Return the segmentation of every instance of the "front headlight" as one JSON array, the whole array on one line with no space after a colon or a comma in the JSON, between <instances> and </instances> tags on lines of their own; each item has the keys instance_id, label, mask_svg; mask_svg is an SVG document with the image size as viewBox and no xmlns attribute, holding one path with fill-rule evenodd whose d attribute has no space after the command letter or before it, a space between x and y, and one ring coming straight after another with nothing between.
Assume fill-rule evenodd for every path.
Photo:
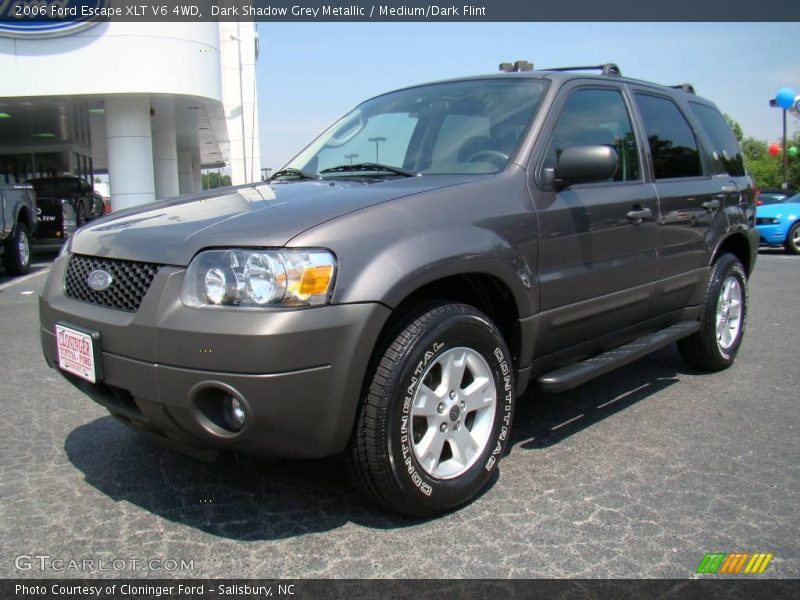
<instances>
[{"instance_id":1,"label":"front headlight","mask_svg":"<svg viewBox=\"0 0 800 600\"><path fill-rule=\"evenodd\" d=\"M187 269L182 292L182 302L189 307L226 307L259 308L278 306L312 306L326 303L332 290L336 267L336 260L332 253L322 250L285 250L277 251L241 249L206 250L195 256Z\"/></svg>"},{"instance_id":2,"label":"front headlight","mask_svg":"<svg viewBox=\"0 0 800 600\"><path fill-rule=\"evenodd\" d=\"M66 238L59 251L57 257L58 258L71 253L71 248L73 239L71 236Z\"/></svg>"}]
</instances>

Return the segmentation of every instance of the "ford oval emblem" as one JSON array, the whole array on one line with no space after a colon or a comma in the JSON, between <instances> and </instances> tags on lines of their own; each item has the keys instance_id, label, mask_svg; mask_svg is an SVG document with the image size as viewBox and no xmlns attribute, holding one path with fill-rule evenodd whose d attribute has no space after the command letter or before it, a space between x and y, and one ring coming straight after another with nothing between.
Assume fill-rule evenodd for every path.
<instances>
[{"instance_id":1,"label":"ford oval emblem","mask_svg":"<svg viewBox=\"0 0 800 600\"><path fill-rule=\"evenodd\" d=\"M99 269L91 272L87 278L87 283L90 288L95 291L103 291L109 288L113 282L113 276L105 270Z\"/></svg>"}]
</instances>

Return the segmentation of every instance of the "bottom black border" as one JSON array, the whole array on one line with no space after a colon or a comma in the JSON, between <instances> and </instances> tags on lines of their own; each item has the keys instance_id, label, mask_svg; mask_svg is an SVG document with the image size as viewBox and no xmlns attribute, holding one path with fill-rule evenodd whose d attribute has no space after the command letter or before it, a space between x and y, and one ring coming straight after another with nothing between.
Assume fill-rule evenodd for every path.
<instances>
[{"instance_id":1,"label":"bottom black border","mask_svg":"<svg viewBox=\"0 0 800 600\"><path fill-rule=\"evenodd\" d=\"M468 580L419 579L415 580L332 580L174 579L170 580L126 579L0 579L0 596L3 600L29 598L67 600L91 599L106 600L198 600L212 598L258 599L273 598L298 599L352 599L369 598L396 599L489 598L493 600L518 599L651 599L696 598L706 600L720 599L777 600L800 597L800 580L752 579L731 578L720 579L662 580L656 579L632 580Z\"/></svg>"}]
</instances>

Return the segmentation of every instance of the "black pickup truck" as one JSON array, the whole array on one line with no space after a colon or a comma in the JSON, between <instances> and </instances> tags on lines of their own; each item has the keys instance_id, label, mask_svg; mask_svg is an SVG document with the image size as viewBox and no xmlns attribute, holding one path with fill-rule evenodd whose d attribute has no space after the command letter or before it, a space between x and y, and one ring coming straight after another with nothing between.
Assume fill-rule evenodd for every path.
<instances>
[{"instance_id":1,"label":"black pickup truck","mask_svg":"<svg viewBox=\"0 0 800 600\"><path fill-rule=\"evenodd\" d=\"M67 203L71 206L75 214L75 220L78 228L89 220L101 216L104 211L104 204L101 196L94 191L91 185L79 177L69 176L31 179L28 183L33 186L36 192L37 199L49 198L59 200L58 204Z\"/></svg>"},{"instance_id":2,"label":"black pickup truck","mask_svg":"<svg viewBox=\"0 0 800 600\"><path fill-rule=\"evenodd\" d=\"M0 252L6 272L13 275L26 274L30 268L30 236L36 229L38 223L36 202L33 188L28 185L14 185L0 184Z\"/></svg>"}]
</instances>

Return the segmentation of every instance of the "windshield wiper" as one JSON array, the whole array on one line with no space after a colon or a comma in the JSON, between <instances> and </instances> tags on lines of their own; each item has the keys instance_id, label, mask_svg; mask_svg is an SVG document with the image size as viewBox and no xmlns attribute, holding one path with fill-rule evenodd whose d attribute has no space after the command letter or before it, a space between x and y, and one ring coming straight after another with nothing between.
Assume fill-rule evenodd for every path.
<instances>
[{"instance_id":1,"label":"windshield wiper","mask_svg":"<svg viewBox=\"0 0 800 600\"><path fill-rule=\"evenodd\" d=\"M420 173L410 170L394 166L371 162L365 162L351 165L340 165L324 169L319 173L336 173L362 171L383 171L408 177L420 176Z\"/></svg>"},{"instance_id":2,"label":"windshield wiper","mask_svg":"<svg viewBox=\"0 0 800 600\"><path fill-rule=\"evenodd\" d=\"M272 181L281 177L291 177L303 180L316 180L321 178L318 175L309 173L300 169L290 167L279 170L272 175L271 176L268 181Z\"/></svg>"}]
</instances>

